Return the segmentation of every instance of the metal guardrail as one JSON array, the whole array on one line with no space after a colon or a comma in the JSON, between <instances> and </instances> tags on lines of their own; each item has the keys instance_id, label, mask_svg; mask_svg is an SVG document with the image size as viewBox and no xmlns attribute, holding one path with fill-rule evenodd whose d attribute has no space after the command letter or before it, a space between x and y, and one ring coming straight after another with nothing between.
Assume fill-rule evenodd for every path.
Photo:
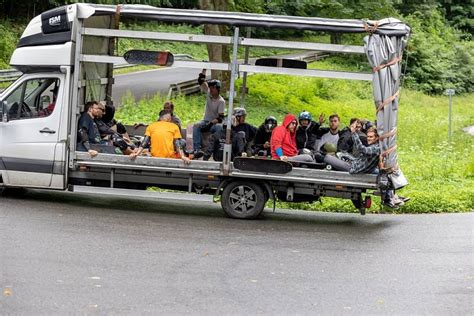
<instances>
[{"instance_id":1,"label":"metal guardrail","mask_svg":"<svg viewBox=\"0 0 474 316\"><path fill-rule=\"evenodd\" d=\"M0 70L0 82L8 82L13 81L20 77L22 74L23 73L14 69L8 69L6 70Z\"/></svg>"}]
</instances>

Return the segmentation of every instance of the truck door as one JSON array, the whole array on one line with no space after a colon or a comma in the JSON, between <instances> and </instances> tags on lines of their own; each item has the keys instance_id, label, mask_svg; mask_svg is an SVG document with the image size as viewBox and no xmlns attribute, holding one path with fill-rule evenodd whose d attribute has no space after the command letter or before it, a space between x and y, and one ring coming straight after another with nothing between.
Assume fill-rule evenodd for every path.
<instances>
[{"instance_id":1,"label":"truck door","mask_svg":"<svg viewBox=\"0 0 474 316\"><path fill-rule=\"evenodd\" d=\"M3 93L2 98L2 119L0 123L0 167L4 185L49 188L54 188L56 181L52 181L54 175L64 175L65 171L64 164L55 163L55 156L65 157L65 154L57 151L64 151L66 146L61 143L59 130L62 108L65 103L64 96L64 90L65 74L42 74L25 75Z\"/></svg>"}]
</instances>

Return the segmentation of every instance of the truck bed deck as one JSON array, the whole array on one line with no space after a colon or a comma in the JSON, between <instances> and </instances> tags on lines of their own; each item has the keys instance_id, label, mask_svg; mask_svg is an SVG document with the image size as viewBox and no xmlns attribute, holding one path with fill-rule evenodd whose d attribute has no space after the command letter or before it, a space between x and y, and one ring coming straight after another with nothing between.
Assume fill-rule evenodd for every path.
<instances>
[{"instance_id":1,"label":"truck bed deck","mask_svg":"<svg viewBox=\"0 0 474 316\"><path fill-rule=\"evenodd\" d=\"M254 172L242 171L231 166L230 174L224 174L221 162L193 160L189 165L185 165L182 160L148 157L138 157L132 161L128 156L105 154L99 154L92 159L89 154L82 152L76 152L76 158L75 163L77 167L76 171L82 168L90 168L109 172L113 170L116 177L125 172L166 174L170 177L187 177L191 175L209 178L222 177L232 177L296 183L307 184L351 187L363 189L377 189L377 176L372 174L360 174L354 175L347 172L301 168L294 167L293 170L285 174L277 174L258 172Z\"/></svg>"}]
</instances>

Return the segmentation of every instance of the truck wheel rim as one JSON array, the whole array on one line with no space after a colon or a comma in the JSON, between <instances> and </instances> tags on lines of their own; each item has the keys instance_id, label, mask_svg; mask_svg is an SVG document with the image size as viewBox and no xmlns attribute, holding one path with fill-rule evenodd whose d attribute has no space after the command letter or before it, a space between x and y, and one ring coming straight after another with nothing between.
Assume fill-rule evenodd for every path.
<instances>
[{"instance_id":1,"label":"truck wheel rim","mask_svg":"<svg viewBox=\"0 0 474 316\"><path fill-rule=\"evenodd\" d=\"M256 205L257 201L257 196L254 190L248 186L241 185L234 188L231 192L229 196L229 200L232 210L241 213L248 213L252 212Z\"/></svg>"}]
</instances>

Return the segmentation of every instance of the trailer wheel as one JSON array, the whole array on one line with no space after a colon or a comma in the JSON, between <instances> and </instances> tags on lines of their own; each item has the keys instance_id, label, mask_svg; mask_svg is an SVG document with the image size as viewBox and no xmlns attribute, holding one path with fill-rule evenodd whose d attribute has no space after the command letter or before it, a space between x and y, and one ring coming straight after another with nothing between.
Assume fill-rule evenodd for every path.
<instances>
[{"instance_id":1,"label":"trailer wheel","mask_svg":"<svg viewBox=\"0 0 474 316\"><path fill-rule=\"evenodd\" d=\"M222 208L229 217L239 219L255 219L260 215L264 208L266 201L266 196L263 188L259 184L240 181L233 181L226 185L223 191L221 201Z\"/></svg>"}]
</instances>

